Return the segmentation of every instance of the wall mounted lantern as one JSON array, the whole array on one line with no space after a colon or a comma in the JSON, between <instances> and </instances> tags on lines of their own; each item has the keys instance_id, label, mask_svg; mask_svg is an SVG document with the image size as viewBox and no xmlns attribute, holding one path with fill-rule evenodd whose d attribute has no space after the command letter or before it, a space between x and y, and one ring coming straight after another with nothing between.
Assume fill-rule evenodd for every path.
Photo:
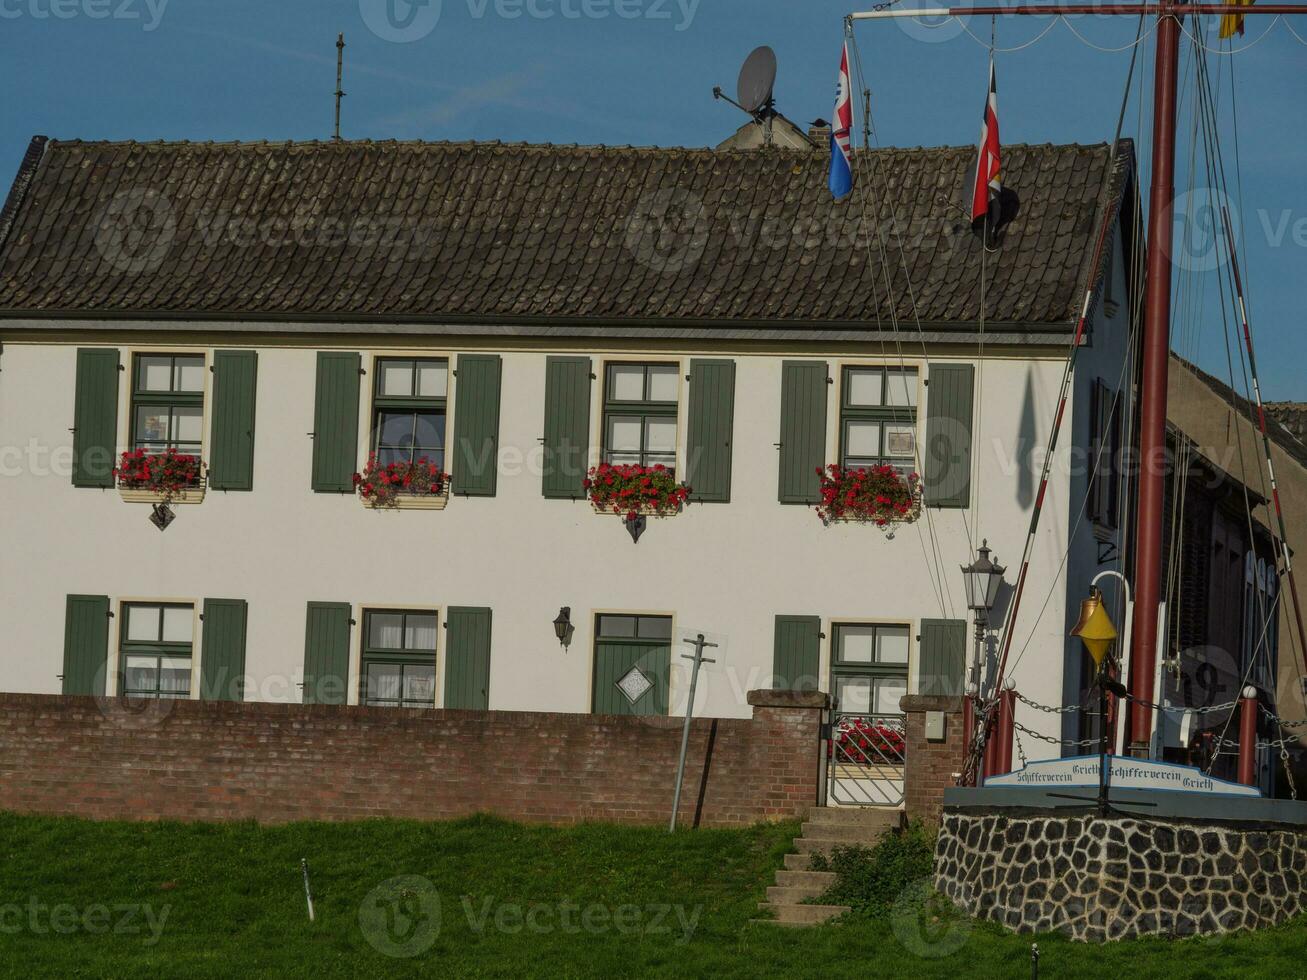
<instances>
[{"instance_id":1,"label":"wall mounted lantern","mask_svg":"<svg viewBox=\"0 0 1307 980\"><path fill-rule=\"evenodd\" d=\"M570 619L570 607L562 607L559 614L553 622L554 632L561 646L566 646L570 639L573 629Z\"/></svg>"}]
</instances>

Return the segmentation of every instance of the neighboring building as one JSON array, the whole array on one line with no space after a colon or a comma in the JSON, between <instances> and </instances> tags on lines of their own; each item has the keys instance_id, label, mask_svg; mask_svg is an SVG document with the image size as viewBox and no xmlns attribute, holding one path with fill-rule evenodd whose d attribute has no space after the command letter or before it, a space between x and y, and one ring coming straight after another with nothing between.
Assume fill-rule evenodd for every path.
<instances>
[{"instance_id":1,"label":"neighboring building","mask_svg":"<svg viewBox=\"0 0 1307 980\"><path fill-rule=\"evenodd\" d=\"M1169 388L1169 418L1207 459L1247 487L1248 501L1253 504L1251 534L1269 542L1272 531L1278 537L1278 525L1266 502L1270 499L1269 481L1255 408L1223 382L1173 354ZM1200 567L1192 569L1192 575L1232 576L1260 601L1273 602L1282 585L1274 631L1279 637L1275 684L1276 704L1281 717L1298 722L1306 717L1302 681L1305 673L1291 596L1276 570L1284 564L1259 546L1255 563L1247 557L1250 522L1241 514L1211 538L1211 547L1225 556L1223 560L1213 553L1208 574ZM1272 457L1291 550L1296 556L1304 553L1302 541L1307 540L1307 447L1269 413ZM1180 649L1193 642L1230 650L1247 651L1248 645L1237 624L1248 616L1224 603L1209 612L1215 633L1180 638ZM1242 492L1226 506L1238 512L1245 506ZM1301 587L1307 585L1302 572L1297 573Z\"/></svg>"},{"instance_id":2,"label":"neighboring building","mask_svg":"<svg viewBox=\"0 0 1307 980\"><path fill-rule=\"evenodd\" d=\"M0 489L4 525L1 689L230 697L229 677L245 675L244 698L581 712L680 713L688 677L675 638L701 631L720 644L700 681L698 714L748 716L745 692L778 678L833 690L843 713L895 718L904 692L960 693L971 637L960 572L984 537L1010 570L1000 606L1010 601L1072 330L1088 286L1097 296L1047 497L1012 664L1020 691L1056 706L1081 689L1079 646L1065 637L1104 545L1120 538L1120 501L1105 499L1080 523L1095 397L1115 398L1126 346L1125 243L1133 240L1133 147L1005 146L1005 184L1021 194L1022 209L987 262L981 330L980 246L959 211L975 161L972 147L875 152L876 182L840 205L829 200L824 156L810 152L351 142L295 144L83 143L34 140L0 220L0 445L20 448ZM873 527L819 522L817 467L838 461L925 470L924 516L890 538ZM663 462L694 488L689 506L631 539L618 516L596 513L585 497L583 460ZM208 486L161 534L109 471L120 451L169 446L200 454ZM454 474L445 509L375 512L354 495L351 477L374 450L433 457ZM635 665L653 685L632 704L616 685ZM1056 738L1059 718L1038 712L1022 723ZM1090 255L1105 223L1113 243L1100 269ZM570 642L554 639L559 607L571 607ZM1026 744L1032 758L1058 754L1055 744Z\"/></svg>"},{"instance_id":3,"label":"neighboring building","mask_svg":"<svg viewBox=\"0 0 1307 980\"><path fill-rule=\"evenodd\" d=\"M1269 402L1265 406L1269 418L1279 425L1281 429L1299 443L1303 447L1295 451L1307 457L1307 403L1297 402Z\"/></svg>"}]
</instances>

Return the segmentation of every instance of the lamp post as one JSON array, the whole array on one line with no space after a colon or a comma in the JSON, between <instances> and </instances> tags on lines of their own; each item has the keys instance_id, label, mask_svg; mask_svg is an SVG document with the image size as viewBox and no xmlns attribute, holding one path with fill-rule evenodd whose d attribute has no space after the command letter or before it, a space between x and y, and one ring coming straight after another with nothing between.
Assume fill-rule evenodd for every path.
<instances>
[{"instance_id":1,"label":"lamp post","mask_svg":"<svg viewBox=\"0 0 1307 980\"><path fill-rule=\"evenodd\" d=\"M991 552L987 545L987 540L983 540L976 560L970 565L961 567L965 584L968 606L974 615L974 651L969 680L964 695L964 710L963 725L968 745L974 735L976 701L981 695L981 665L986 632L989 619L1005 569L991 560Z\"/></svg>"},{"instance_id":2,"label":"lamp post","mask_svg":"<svg viewBox=\"0 0 1307 980\"><path fill-rule=\"evenodd\" d=\"M990 614L994 606L999 586L1006 569L991 560L991 551L984 540L978 551L978 557L972 564L961 568L965 583L968 606L973 613L975 621L974 652L970 683L978 694L981 690L981 664L984 640Z\"/></svg>"}]
</instances>

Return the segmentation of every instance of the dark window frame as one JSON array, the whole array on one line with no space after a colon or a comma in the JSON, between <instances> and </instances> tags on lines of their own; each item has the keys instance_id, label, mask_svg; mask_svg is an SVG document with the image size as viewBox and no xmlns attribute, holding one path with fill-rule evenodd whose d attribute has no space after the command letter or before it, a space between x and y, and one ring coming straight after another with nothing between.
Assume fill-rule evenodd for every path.
<instances>
[{"instance_id":1,"label":"dark window frame","mask_svg":"<svg viewBox=\"0 0 1307 980\"><path fill-rule=\"evenodd\" d=\"M832 695L837 695L838 690L837 677L867 677L872 679L872 711L867 715L845 711L842 705L835 706L837 715L851 715L857 717L890 718L903 718L902 711L883 714L874 712L876 680L888 678L902 678L905 692L909 689L912 654L912 628L909 622L866 622L849 620L833 623L831 627L830 682ZM845 661L841 658L841 635L846 629L873 630L873 652L878 651L880 630L894 630L906 633L908 644L908 660L901 664L853 662Z\"/></svg>"},{"instance_id":2,"label":"dark window frame","mask_svg":"<svg viewBox=\"0 0 1307 980\"><path fill-rule=\"evenodd\" d=\"M838 457L841 466L847 469L869 469L876 466L889 465L895 467L905 477L917 469L920 390L920 368L867 364L846 364L841 367L841 389L839 415ZM881 425L879 451L876 456L852 456L848 451L848 435L850 424L858 422L874 422ZM877 406L855 405L851 403L851 376L856 373L867 373L878 372L881 377L881 403ZM895 456L888 453L886 426L892 425L911 427L913 435L913 452L911 456ZM902 385L905 374L909 378L917 404L911 405L892 405L887 402L891 384Z\"/></svg>"},{"instance_id":3,"label":"dark window frame","mask_svg":"<svg viewBox=\"0 0 1307 980\"><path fill-rule=\"evenodd\" d=\"M605 361L604 366L604 383L601 425L601 459L611 465L634 465L628 462L613 463L613 455L628 456L637 454L628 450L612 450L611 445L611 422L617 418L638 419L641 427L639 466L651 467L661 463L671 474L676 472L676 445L671 452L649 450L647 444L647 422L651 419L673 419L677 430L674 443L678 443L680 435L679 400L680 363L651 360L647 361ZM643 369L642 400L621 400L614 397L613 377L615 369L638 367ZM678 397L670 401L650 399L650 368L671 369L678 382Z\"/></svg>"},{"instance_id":4,"label":"dark window frame","mask_svg":"<svg viewBox=\"0 0 1307 980\"><path fill-rule=\"evenodd\" d=\"M627 642L644 644L652 642L672 642L674 627L672 615L658 614L608 612L596 614L595 627L595 637L597 641L608 642ZM607 619L625 619L634 620L631 635L602 632ZM665 622L667 627L666 635L647 635L642 632L642 627L645 622L661 624Z\"/></svg>"},{"instance_id":5,"label":"dark window frame","mask_svg":"<svg viewBox=\"0 0 1307 980\"><path fill-rule=\"evenodd\" d=\"M194 656L195 634L194 621L195 607L192 603L139 600L122 603L120 607L118 689L124 697L147 699L189 699L195 680ZM164 692L160 689L161 661L165 658L186 658L191 662L186 692ZM158 639L150 641L127 639L131 614L134 608L160 609ZM163 640L163 609L176 608L189 610L192 617L192 636L189 642ZM154 657L154 682L152 688L128 689L128 657Z\"/></svg>"},{"instance_id":6,"label":"dark window frame","mask_svg":"<svg viewBox=\"0 0 1307 980\"><path fill-rule=\"evenodd\" d=\"M1096 526L1111 530L1120 529L1120 494L1121 408L1120 399L1101 377L1092 382L1090 405L1090 426L1088 468L1088 503L1089 515Z\"/></svg>"},{"instance_id":7,"label":"dark window frame","mask_svg":"<svg viewBox=\"0 0 1307 980\"><path fill-rule=\"evenodd\" d=\"M395 461L383 456L383 452L399 454L407 448L409 464L425 458L445 471L449 440L448 415L450 362L448 357L378 356L373 361L372 407L369 418L369 450L378 457L378 462L382 465ZM382 429L381 420L383 413L413 414L408 447L399 444L382 446ZM410 392L407 396L384 394L382 390L385 365L405 362L411 366ZM418 395L417 391L419 371L418 365L435 364L446 372L445 396ZM419 447L415 445L417 437L417 417L422 414L438 416L441 445L437 447Z\"/></svg>"},{"instance_id":8,"label":"dark window frame","mask_svg":"<svg viewBox=\"0 0 1307 980\"><path fill-rule=\"evenodd\" d=\"M208 365L208 356L203 353L177 353L154 351L137 351L132 356L132 381L128 423L130 448L134 450L143 448L152 453L163 453L169 448L175 448L178 452L199 457L203 450L205 383L196 391L178 390L178 361L199 361L202 378ZM149 407L168 410L168 432L164 439L143 439L138 432L137 423L138 408ZM145 389L143 383L143 370L145 359L166 358L170 361L170 387L167 391ZM182 442L176 438L173 411L179 408L199 408L200 434L199 439Z\"/></svg>"},{"instance_id":9,"label":"dark window frame","mask_svg":"<svg viewBox=\"0 0 1307 980\"><path fill-rule=\"evenodd\" d=\"M364 706L431 709L436 708L440 635L440 611L432 609L416 609L364 608L358 685L359 704ZM373 698L368 693L368 667L373 664L399 666L401 670L399 698ZM430 667L432 671L432 697L430 703L407 698L404 694L403 668L407 666ZM400 648L376 647L371 646L373 615L401 615L400 632ZM434 619L436 628L434 647L429 650L406 647L407 625L410 616Z\"/></svg>"}]
</instances>

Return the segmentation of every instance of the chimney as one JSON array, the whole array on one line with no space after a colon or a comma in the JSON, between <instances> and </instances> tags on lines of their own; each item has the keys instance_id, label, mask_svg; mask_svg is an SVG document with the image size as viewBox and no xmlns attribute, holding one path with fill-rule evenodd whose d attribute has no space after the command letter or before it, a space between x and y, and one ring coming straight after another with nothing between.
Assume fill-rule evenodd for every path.
<instances>
[{"instance_id":1,"label":"chimney","mask_svg":"<svg viewBox=\"0 0 1307 980\"><path fill-rule=\"evenodd\" d=\"M809 123L808 136L810 140L812 140L817 147L821 148L827 145L832 134L832 128L830 123L823 119L819 118Z\"/></svg>"}]
</instances>

